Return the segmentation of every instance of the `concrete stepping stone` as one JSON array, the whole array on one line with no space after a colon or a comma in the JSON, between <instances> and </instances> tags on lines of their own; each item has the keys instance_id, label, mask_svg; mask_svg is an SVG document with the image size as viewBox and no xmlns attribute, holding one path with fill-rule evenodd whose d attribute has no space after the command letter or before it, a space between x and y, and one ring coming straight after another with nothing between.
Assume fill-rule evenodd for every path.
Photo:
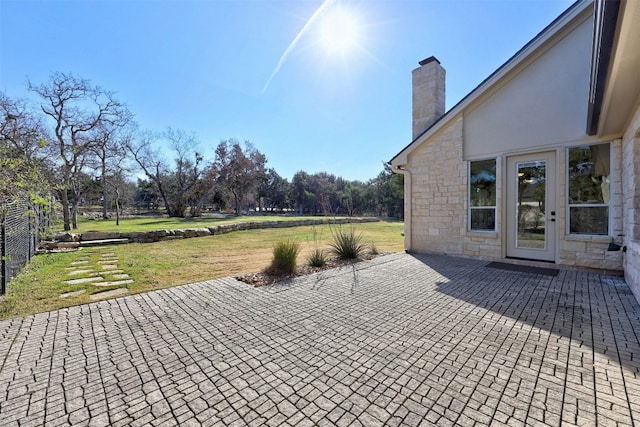
<instances>
[{"instance_id":1,"label":"concrete stepping stone","mask_svg":"<svg viewBox=\"0 0 640 427\"><path fill-rule=\"evenodd\" d=\"M116 259L100 260L97 261L98 264L112 264L118 261L117 257Z\"/></svg>"},{"instance_id":2,"label":"concrete stepping stone","mask_svg":"<svg viewBox=\"0 0 640 427\"><path fill-rule=\"evenodd\" d=\"M104 279L100 276L95 276L97 277L92 277L76 279L68 280L63 283L70 284L75 284L90 283L94 282L103 281Z\"/></svg>"},{"instance_id":3,"label":"concrete stepping stone","mask_svg":"<svg viewBox=\"0 0 640 427\"><path fill-rule=\"evenodd\" d=\"M85 293L87 291L83 289L78 291L64 293L60 295L60 298L67 298L77 296Z\"/></svg>"},{"instance_id":4,"label":"concrete stepping stone","mask_svg":"<svg viewBox=\"0 0 640 427\"><path fill-rule=\"evenodd\" d=\"M127 274L125 273L122 273L118 274L113 274L111 275L113 279L121 280L124 279L128 279L131 277Z\"/></svg>"},{"instance_id":5,"label":"concrete stepping stone","mask_svg":"<svg viewBox=\"0 0 640 427\"><path fill-rule=\"evenodd\" d=\"M73 270L68 272L68 275L78 275L82 274L91 273L95 271L96 270L90 269L82 269L78 270Z\"/></svg>"},{"instance_id":6,"label":"concrete stepping stone","mask_svg":"<svg viewBox=\"0 0 640 427\"><path fill-rule=\"evenodd\" d=\"M105 253L101 254L101 257L116 257L118 256L114 253Z\"/></svg>"},{"instance_id":7,"label":"concrete stepping stone","mask_svg":"<svg viewBox=\"0 0 640 427\"><path fill-rule=\"evenodd\" d=\"M102 267L103 270L113 270L118 269L118 266L115 264L103 264Z\"/></svg>"},{"instance_id":8,"label":"concrete stepping stone","mask_svg":"<svg viewBox=\"0 0 640 427\"><path fill-rule=\"evenodd\" d=\"M110 275L123 274L125 273L124 270L119 269L111 270L112 269L104 271L96 274L103 275Z\"/></svg>"},{"instance_id":9,"label":"concrete stepping stone","mask_svg":"<svg viewBox=\"0 0 640 427\"><path fill-rule=\"evenodd\" d=\"M119 288L113 290L105 291L97 293L90 295L90 300L94 301L109 298L127 294L129 289L125 288Z\"/></svg>"},{"instance_id":10,"label":"concrete stepping stone","mask_svg":"<svg viewBox=\"0 0 640 427\"><path fill-rule=\"evenodd\" d=\"M108 281L91 283L95 286L102 287L112 286L123 285L127 284L134 283L134 280L130 279L126 280L124 280Z\"/></svg>"},{"instance_id":11,"label":"concrete stepping stone","mask_svg":"<svg viewBox=\"0 0 640 427\"><path fill-rule=\"evenodd\" d=\"M69 264L73 266L80 265L85 265L89 263L89 261L87 260L77 260L72 262Z\"/></svg>"}]
</instances>

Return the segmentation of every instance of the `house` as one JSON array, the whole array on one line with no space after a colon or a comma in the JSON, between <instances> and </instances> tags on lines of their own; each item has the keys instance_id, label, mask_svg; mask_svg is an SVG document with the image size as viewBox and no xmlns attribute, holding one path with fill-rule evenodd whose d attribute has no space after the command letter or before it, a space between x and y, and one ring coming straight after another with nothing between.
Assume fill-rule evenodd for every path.
<instances>
[{"instance_id":1,"label":"house","mask_svg":"<svg viewBox=\"0 0 640 427\"><path fill-rule=\"evenodd\" d=\"M445 70L434 56L420 62L413 72L413 140L390 161L394 172L405 174L405 246L408 251L446 254L537 265L552 263L562 266L624 271L627 282L640 302L640 1L579 0L449 111L445 111Z\"/></svg>"}]
</instances>

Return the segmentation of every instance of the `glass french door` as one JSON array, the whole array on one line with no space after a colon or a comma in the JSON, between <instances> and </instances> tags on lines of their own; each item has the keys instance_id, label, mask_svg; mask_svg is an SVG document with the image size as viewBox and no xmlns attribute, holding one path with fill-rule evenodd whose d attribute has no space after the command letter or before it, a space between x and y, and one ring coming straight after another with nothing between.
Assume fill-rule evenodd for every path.
<instances>
[{"instance_id":1,"label":"glass french door","mask_svg":"<svg viewBox=\"0 0 640 427\"><path fill-rule=\"evenodd\" d=\"M507 157L507 256L511 257L547 261L555 261L556 224L555 191L556 187L555 168L555 151L535 154Z\"/></svg>"}]
</instances>

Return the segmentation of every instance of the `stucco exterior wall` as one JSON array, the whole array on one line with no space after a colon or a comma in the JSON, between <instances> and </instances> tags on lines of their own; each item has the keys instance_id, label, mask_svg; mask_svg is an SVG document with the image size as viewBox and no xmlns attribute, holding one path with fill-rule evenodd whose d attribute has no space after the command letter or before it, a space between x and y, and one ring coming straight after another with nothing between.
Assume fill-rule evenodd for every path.
<instances>
[{"instance_id":1,"label":"stucco exterior wall","mask_svg":"<svg viewBox=\"0 0 640 427\"><path fill-rule=\"evenodd\" d=\"M526 61L510 75L506 76L465 110L465 128L464 155L466 159L496 156L506 152L551 150L562 144L570 144L585 138L585 120L588 106L591 50L591 42L593 35L593 20L590 12L582 16L579 24L549 45L548 49Z\"/></svg>"},{"instance_id":2,"label":"stucco exterior wall","mask_svg":"<svg viewBox=\"0 0 640 427\"><path fill-rule=\"evenodd\" d=\"M623 135L622 142L622 150L623 154L622 167L623 221L624 244L628 250L624 254L624 262L625 278L636 299L640 302L640 181L640 107L638 107L630 124Z\"/></svg>"}]
</instances>

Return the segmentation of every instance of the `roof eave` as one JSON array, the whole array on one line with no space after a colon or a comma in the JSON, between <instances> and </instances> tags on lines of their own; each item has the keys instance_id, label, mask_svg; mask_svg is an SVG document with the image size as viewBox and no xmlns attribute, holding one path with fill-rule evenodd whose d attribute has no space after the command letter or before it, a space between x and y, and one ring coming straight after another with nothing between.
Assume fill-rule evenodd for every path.
<instances>
[{"instance_id":1,"label":"roof eave","mask_svg":"<svg viewBox=\"0 0 640 427\"><path fill-rule=\"evenodd\" d=\"M587 122L587 134L592 136L597 134L601 115L607 78L609 72L612 52L615 36L620 6L620 0L595 0L594 7L594 27L590 83Z\"/></svg>"}]
</instances>

